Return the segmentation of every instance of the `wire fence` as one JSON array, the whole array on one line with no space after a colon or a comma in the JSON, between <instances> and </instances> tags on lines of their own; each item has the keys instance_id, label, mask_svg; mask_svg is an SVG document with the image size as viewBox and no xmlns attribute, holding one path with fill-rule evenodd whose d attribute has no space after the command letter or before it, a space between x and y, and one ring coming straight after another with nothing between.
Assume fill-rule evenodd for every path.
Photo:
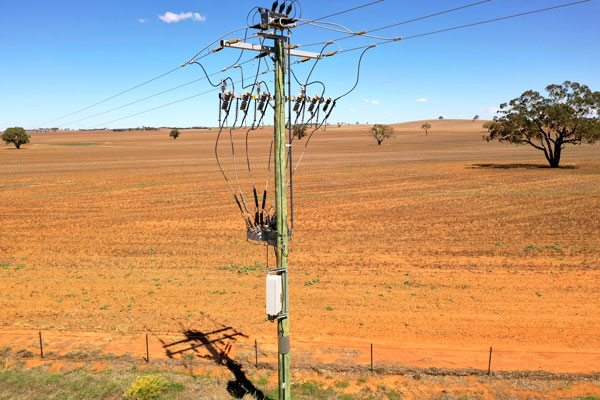
<instances>
[{"instance_id":1,"label":"wire fence","mask_svg":"<svg viewBox=\"0 0 600 400\"><path fill-rule=\"evenodd\" d=\"M600 351L533 351L508 349L504 346L487 346L453 349L440 347L431 348L355 342L338 345L330 343L302 341L292 342L292 364L296 369L317 371L328 370L335 372L355 372L388 375L420 374L462 376L491 375L497 378L529 377L545 379L557 379L575 375L591 379L600 379ZM38 360L42 362L69 361L101 362L113 359L124 359L134 363L167 363L196 362L198 367L212 363L223 365L234 364L244 368L269 369L275 370L277 366L277 341L263 338L251 338L231 327L222 327L211 331L196 331L190 330L180 333L150 333L105 334L98 332L80 332L4 330L0 336L0 357L17 361Z\"/></svg>"}]
</instances>

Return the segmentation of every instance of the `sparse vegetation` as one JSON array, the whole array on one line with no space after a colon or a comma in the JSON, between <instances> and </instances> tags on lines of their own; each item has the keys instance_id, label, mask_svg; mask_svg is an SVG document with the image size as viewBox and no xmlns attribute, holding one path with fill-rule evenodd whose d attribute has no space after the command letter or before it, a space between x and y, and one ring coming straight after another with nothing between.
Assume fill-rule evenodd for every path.
<instances>
[{"instance_id":1,"label":"sparse vegetation","mask_svg":"<svg viewBox=\"0 0 600 400\"><path fill-rule=\"evenodd\" d=\"M424 129L427 137L428 134L428 131L431 127L432 126L428 123L425 123L421 125L421 129Z\"/></svg>"},{"instance_id":2,"label":"sparse vegetation","mask_svg":"<svg viewBox=\"0 0 600 400\"><path fill-rule=\"evenodd\" d=\"M177 139L180 135L180 131L177 129L172 129L170 132L169 136L173 138L173 139Z\"/></svg>"},{"instance_id":3,"label":"sparse vegetation","mask_svg":"<svg viewBox=\"0 0 600 400\"><path fill-rule=\"evenodd\" d=\"M20 127L13 127L5 130L1 137L1 138L7 145L13 143L17 149L20 149L21 145L31 142L30 141L31 136L27 134L24 128Z\"/></svg>"},{"instance_id":4,"label":"sparse vegetation","mask_svg":"<svg viewBox=\"0 0 600 400\"><path fill-rule=\"evenodd\" d=\"M592 92L586 85L582 85L576 82L565 81L562 85L550 85L545 88L549 97L543 97L539 92L530 90L525 92L518 98L513 99L508 103L501 104L499 112L502 116L498 120L486 123L484 127L490 133L483 138L488 141L496 140L519 145L523 143L543 152L551 168L559 168L562 152L566 145L592 144L600 138L600 92Z\"/></svg>"},{"instance_id":5,"label":"sparse vegetation","mask_svg":"<svg viewBox=\"0 0 600 400\"><path fill-rule=\"evenodd\" d=\"M171 381L167 381L163 376L152 374L150 375L146 375L133 382L124 395L124 400L158 400L164 393L172 391L183 391L184 387L182 384Z\"/></svg>"},{"instance_id":6,"label":"sparse vegetation","mask_svg":"<svg viewBox=\"0 0 600 400\"><path fill-rule=\"evenodd\" d=\"M394 130L391 126L387 125L376 124L371 128L370 132L371 136L376 139L378 145L381 145L382 142L388 139L393 137Z\"/></svg>"},{"instance_id":7,"label":"sparse vegetation","mask_svg":"<svg viewBox=\"0 0 600 400\"><path fill-rule=\"evenodd\" d=\"M307 129L306 125L302 124L303 125L294 125L292 131L293 137L298 140L304 138L307 134Z\"/></svg>"}]
</instances>

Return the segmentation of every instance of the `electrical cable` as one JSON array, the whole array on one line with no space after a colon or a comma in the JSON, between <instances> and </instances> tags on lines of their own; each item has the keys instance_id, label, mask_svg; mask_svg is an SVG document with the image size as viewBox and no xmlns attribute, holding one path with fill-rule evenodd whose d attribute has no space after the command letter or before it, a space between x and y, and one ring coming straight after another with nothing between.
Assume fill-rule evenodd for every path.
<instances>
[{"instance_id":1,"label":"electrical cable","mask_svg":"<svg viewBox=\"0 0 600 400\"><path fill-rule=\"evenodd\" d=\"M377 0L365 4L348 9L328 15L326 16L311 20L311 22L315 22L330 18L336 16L362 8L383 2L385 0ZM298 27L303 25L307 23L301 23L297 25Z\"/></svg>"},{"instance_id":2,"label":"electrical cable","mask_svg":"<svg viewBox=\"0 0 600 400\"><path fill-rule=\"evenodd\" d=\"M168 90L156 94L133 102L99 114L84 119L87 119L123 108L130 105L138 103L142 101L180 88L207 78L211 86L216 87L220 84L213 84L209 77L211 77L224 72L233 67L232 66L211 74L207 74L203 66L195 61L190 64L198 64L202 69L206 77L198 79ZM208 91L188 97L150 109L107 122L93 126L86 129L92 129L103 125L108 124L139 115L165 107L174 104L212 92L213 90ZM243 65L253 61L258 57L254 57L236 65ZM232 81L231 78L226 78ZM234 82L239 83L240 81Z\"/></svg>"},{"instance_id":3,"label":"electrical cable","mask_svg":"<svg viewBox=\"0 0 600 400\"><path fill-rule=\"evenodd\" d=\"M320 24L310 22L306 22L310 25L318 28L336 32L343 33L350 33L349 37L361 36L381 40L390 40L390 38L385 38L377 36L370 35L366 33L368 31L363 31L355 32L348 30L350 29L345 28L344 27L345 31L339 30L340 29L331 28L319 25ZM301 47L305 47L308 45L305 45Z\"/></svg>"},{"instance_id":4,"label":"electrical cable","mask_svg":"<svg viewBox=\"0 0 600 400\"><path fill-rule=\"evenodd\" d=\"M567 3L551 7L540 9L525 12L492 19L485 20L438 30L404 37L401 37L372 44L339 51L335 54L340 54L353 51L367 48L370 46L377 46L390 43L418 38L437 34L471 27L495 22L543 12L576 5L593 1L591 0L582 0L574 2Z\"/></svg>"},{"instance_id":5,"label":"electrical cable","mask_svg":"<svg viewBox=\"0 0 600 400\"><path fill-rule=\"evenodd\" d=\"M42 126L59 120L79 113L89 109L113 99L140 87L157 80L174 72L182 68L181 65L177 67L155 77L116 94L93 104L80 109L55 119L38 124L38 126Z\"/></svg>"},{"instance_id":6,"label":"electrical cable","mask_svg":"<svg viewBox=\"0 0 600 400\"><path fill-rule=\"evenodd\" d=\"M334 104L340 99L346 96L352 92L357 86L359 82L360 76L361 65L362 59L366 52L371 49L375 47L375 45L370 45L364 50L360 56L358 63L357 72L357 76L356 81L354 85L349 91L333 100L333 104Z\"/></svg>"},{"instance_id":7,"label":"electrical cable","mask_svg":"<svg viewBox=\"0 0 600 400\"><path fill-rule=\"evenodd\" d=\"M364 31L366 34L379 31L406 24L418 21L453 12L467 8L479 5L489 2L493 0L483 0L463 6L442 11L431 14L424 16L411 19L389 25L383 27L372 29ZM361 35L361 32L358 32L351 35L341 37L334 40L336 42L344 40L358 36L367 36L365 35ZM319 45L326 43L327 42L318 42L316 43L307 44L303 45L299 45L299 47L307 47Z\"/></svg>"},{"instance_id":8,"label":"electrical cable","mask_svg":"<svg viewBox=\"0 0 600 400\"><path fill-rule=\"evenodd\" d=\"M249 26L245 26L247 27L238 28L231 31L223 35L209 44L201 50L194 55L190 60L182 64L182 66L184 66L195 60L200 54L219 41L225 37L233 33L246 29L246 30L250 28ZM211 54L210 52L206 55ZM206 56L205 54L203 57Z\"/></svg>"},{"instance_id":9,"label":"electrical cable","mask_svg":"<svg viewBox=\"0 0 600 400\"><path fill-rule=\"evenodd\" d=\"M333 100L331 107L321 123L322 124L317 123L317 127L311 132L306 141L302 152L291 174L293 177L305 154L307 148L314 133L321 128L330 115L334 108L338 100L346 96L356 89L360 79L360 73L362 60L366 52L375 46L371 45L365 49L362 53L359 58L357 69L357 76L356 81L353 87L347 92L339 96Z\"/></svg>"}]
</instances>

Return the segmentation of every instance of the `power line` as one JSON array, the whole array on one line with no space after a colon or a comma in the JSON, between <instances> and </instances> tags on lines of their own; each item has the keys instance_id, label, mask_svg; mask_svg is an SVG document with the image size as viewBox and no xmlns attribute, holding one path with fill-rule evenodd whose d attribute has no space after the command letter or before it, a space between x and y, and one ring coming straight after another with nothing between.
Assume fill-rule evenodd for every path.
<instances>
[{"instance_id":1,"label":"power line","mask_svg":"<svg viewBox=\"0 0 600 400\"><path fill-rule=\"evenodd\" d=\"M210 83L210 77L217 75L224 72L233 67L242 65L254 60L255 57L245 61L241 63L230 66L219 71L211 74L206 74L205 70L205 76L191 81L175 87L162 91L140 99L131 102L96 114L74 121L64 124L60 124L60 126L66 126L74 124L83 121L118 110L141 102L161 95L170 92L190 85L197 82L208 79ZM192 63L196 63L195 61Z\"/></svg>"},{"instance_id":2,"label":"power line","mask_svg":"<svg viewBox=\"0 0 600 400\"><path fill-rule=\"evenodd\" d=\"M405 40L446 32L465 28L480 25L499 21L518 17L557 9L576 5L592 1L593 0L583 0L555 6L521 13L493 19L458 26L435 31L409 36L402 38Z\"/></svg>"},{"instance_id":3,"label":"power line","mask_svg":"<svg viewBox=\"0 0 600 400\"><path fill-rule=\"evenodd\" d=\"M399 37L384 41L356 47L349 49L337 51L331 55L335 55L358 50L367 48L371 46L375 46L417 38L466 28L495 22L543 12L576 5L592 1L593 0L582 0L579 1L568 3L546 8L534 10L530 11L497 18L477 22L443 29L404 37Z\"/></svg>"},{"instance_id":4,"label":"power line","mask_svg":"<svg viewBox=\"0 0 600 400\"><path fill-rule=\"evenodd\" d=\"M218 87L217 89L213 89L194 95L181 99L149 109L133 114L120 118L99 124L93 126L87 129L93 129L101 126L106 125L123 120L129 118L149 112L153 111L175 104L194 98L213 92L219 90Z\"/></svg>"},{"instance_id":5,"label":"power line","mask_svg":"<svg viewBox=\"0 0 600 400\"><path fill-rule=\"evenodd\" d=\"M91 105L85 107L78 110L62 116L58 118L38 124L38 126L42 126L79 113L106 102L122 95L147 84L157 80L174 72L183 67L179 66L158 76L134 86L130 88L120 92L115 95L111 96Z\"/></svg>"},{"instance_id":6,"label":"power line","mask_svg":"<svg viewBox=\"0 0 600 400\"><path fill-rule=\"evenodd\" d=\"M196 54L187 62L179 66L146 81L104 99L85 107L51 120L36 125L39 126L43 126L79 113L82 112L109 101L113 99L150 83L166 76L178 70L197 58L198 55L223 38L231 34L248 28L247 26L245 27L239 28L229 32L211 43ZM201 57L202 58L213 53L214 52L210 52Z\"/></svg>"},{"instance_id":7,"label":"power line","mask_svg":"<svg viewBox=\"0 0 600 400\"><path fill-rule=\"evenodd\" d=\"M356 10L362 8L376 4L385 1L383 0L377 0L359 6L348 9L332 14L322 17L315 19L309 21L311 22L315 22L330 18L339 15ZM303 22L297 25L298 27L306 24L309 22Z\"/></svg>"},{"instance_id":8,"label":"power line","mask_svg":"<svg viewBox=\"0 0 600 400\"><path fill-rule=\"evenodd\" d=\"M393 27L398 26L441 15L457 11L463 9L486 3L492 0L483 0L463 6L451 9L438 12L424 16L411 19L396 23L386 26L354 33L335 39L335 41L339 41L344 40L358 36L373 37L365 34L375 32ZM299 47L309 47L324 44L328 42L317 42L303 45L299 45Z\"/></svg>"}]
</instances>

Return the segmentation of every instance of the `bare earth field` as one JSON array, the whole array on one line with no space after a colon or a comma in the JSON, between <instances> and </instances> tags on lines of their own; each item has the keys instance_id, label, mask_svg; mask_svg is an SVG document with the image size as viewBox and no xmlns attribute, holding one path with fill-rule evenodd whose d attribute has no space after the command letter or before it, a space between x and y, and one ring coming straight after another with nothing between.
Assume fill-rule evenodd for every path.
<instances>
[{"instance_id":1,"label":"bare earth field","mask_svg":"<svg viewBox=\"0 0 600 400\"><path fill-rule=\"evenodd\" d=\"M374 344L375 366L392 372L399 367L488 370L489 347L493 346L492 370L595 374L572 393L549 387L510 392L517 398L535 393L545 398L600 394L600 146L567 147L560 170L548 169L542 153L532 148L482 142L483 122L434 120L428 136L419 128L424 121L395 125L396 137L378 146L365 126L330 127L314 136L294 179L295 230L290 250L290 305L293 363L334 365L339 369L370 364L370 343ZM216 130L184 131L178 140L169 139L167 130L152 132L79 132L33 133L31 143L20 150L0 146L0 346L36 350L38 329L49 335L48 352L99 346L107 353L145 355L144 333L149 333L154 358L167 358L168 345L187 331L207 337L224 328L216 343L233 343L230 355L249 355L257 338L262 361L275 360L276 328L264 319L266 248L246 242L244 223L213 158ZM254 177L261 192L266 178L270 130L266 128L251 134L250 151ZM240 178L248 200L251 193L241 131L234 132ZM409 379L403 388L419 399L442 390L442 385ZM234 173L227 131L219 151L229 176ZM483 398L494 398L497 389L472 379ZM421 383L421 397L407 388ZM294 150L297 159L306 138ZM470 387L465 379L454 386Z\"/></svg>"}]
</instances>

